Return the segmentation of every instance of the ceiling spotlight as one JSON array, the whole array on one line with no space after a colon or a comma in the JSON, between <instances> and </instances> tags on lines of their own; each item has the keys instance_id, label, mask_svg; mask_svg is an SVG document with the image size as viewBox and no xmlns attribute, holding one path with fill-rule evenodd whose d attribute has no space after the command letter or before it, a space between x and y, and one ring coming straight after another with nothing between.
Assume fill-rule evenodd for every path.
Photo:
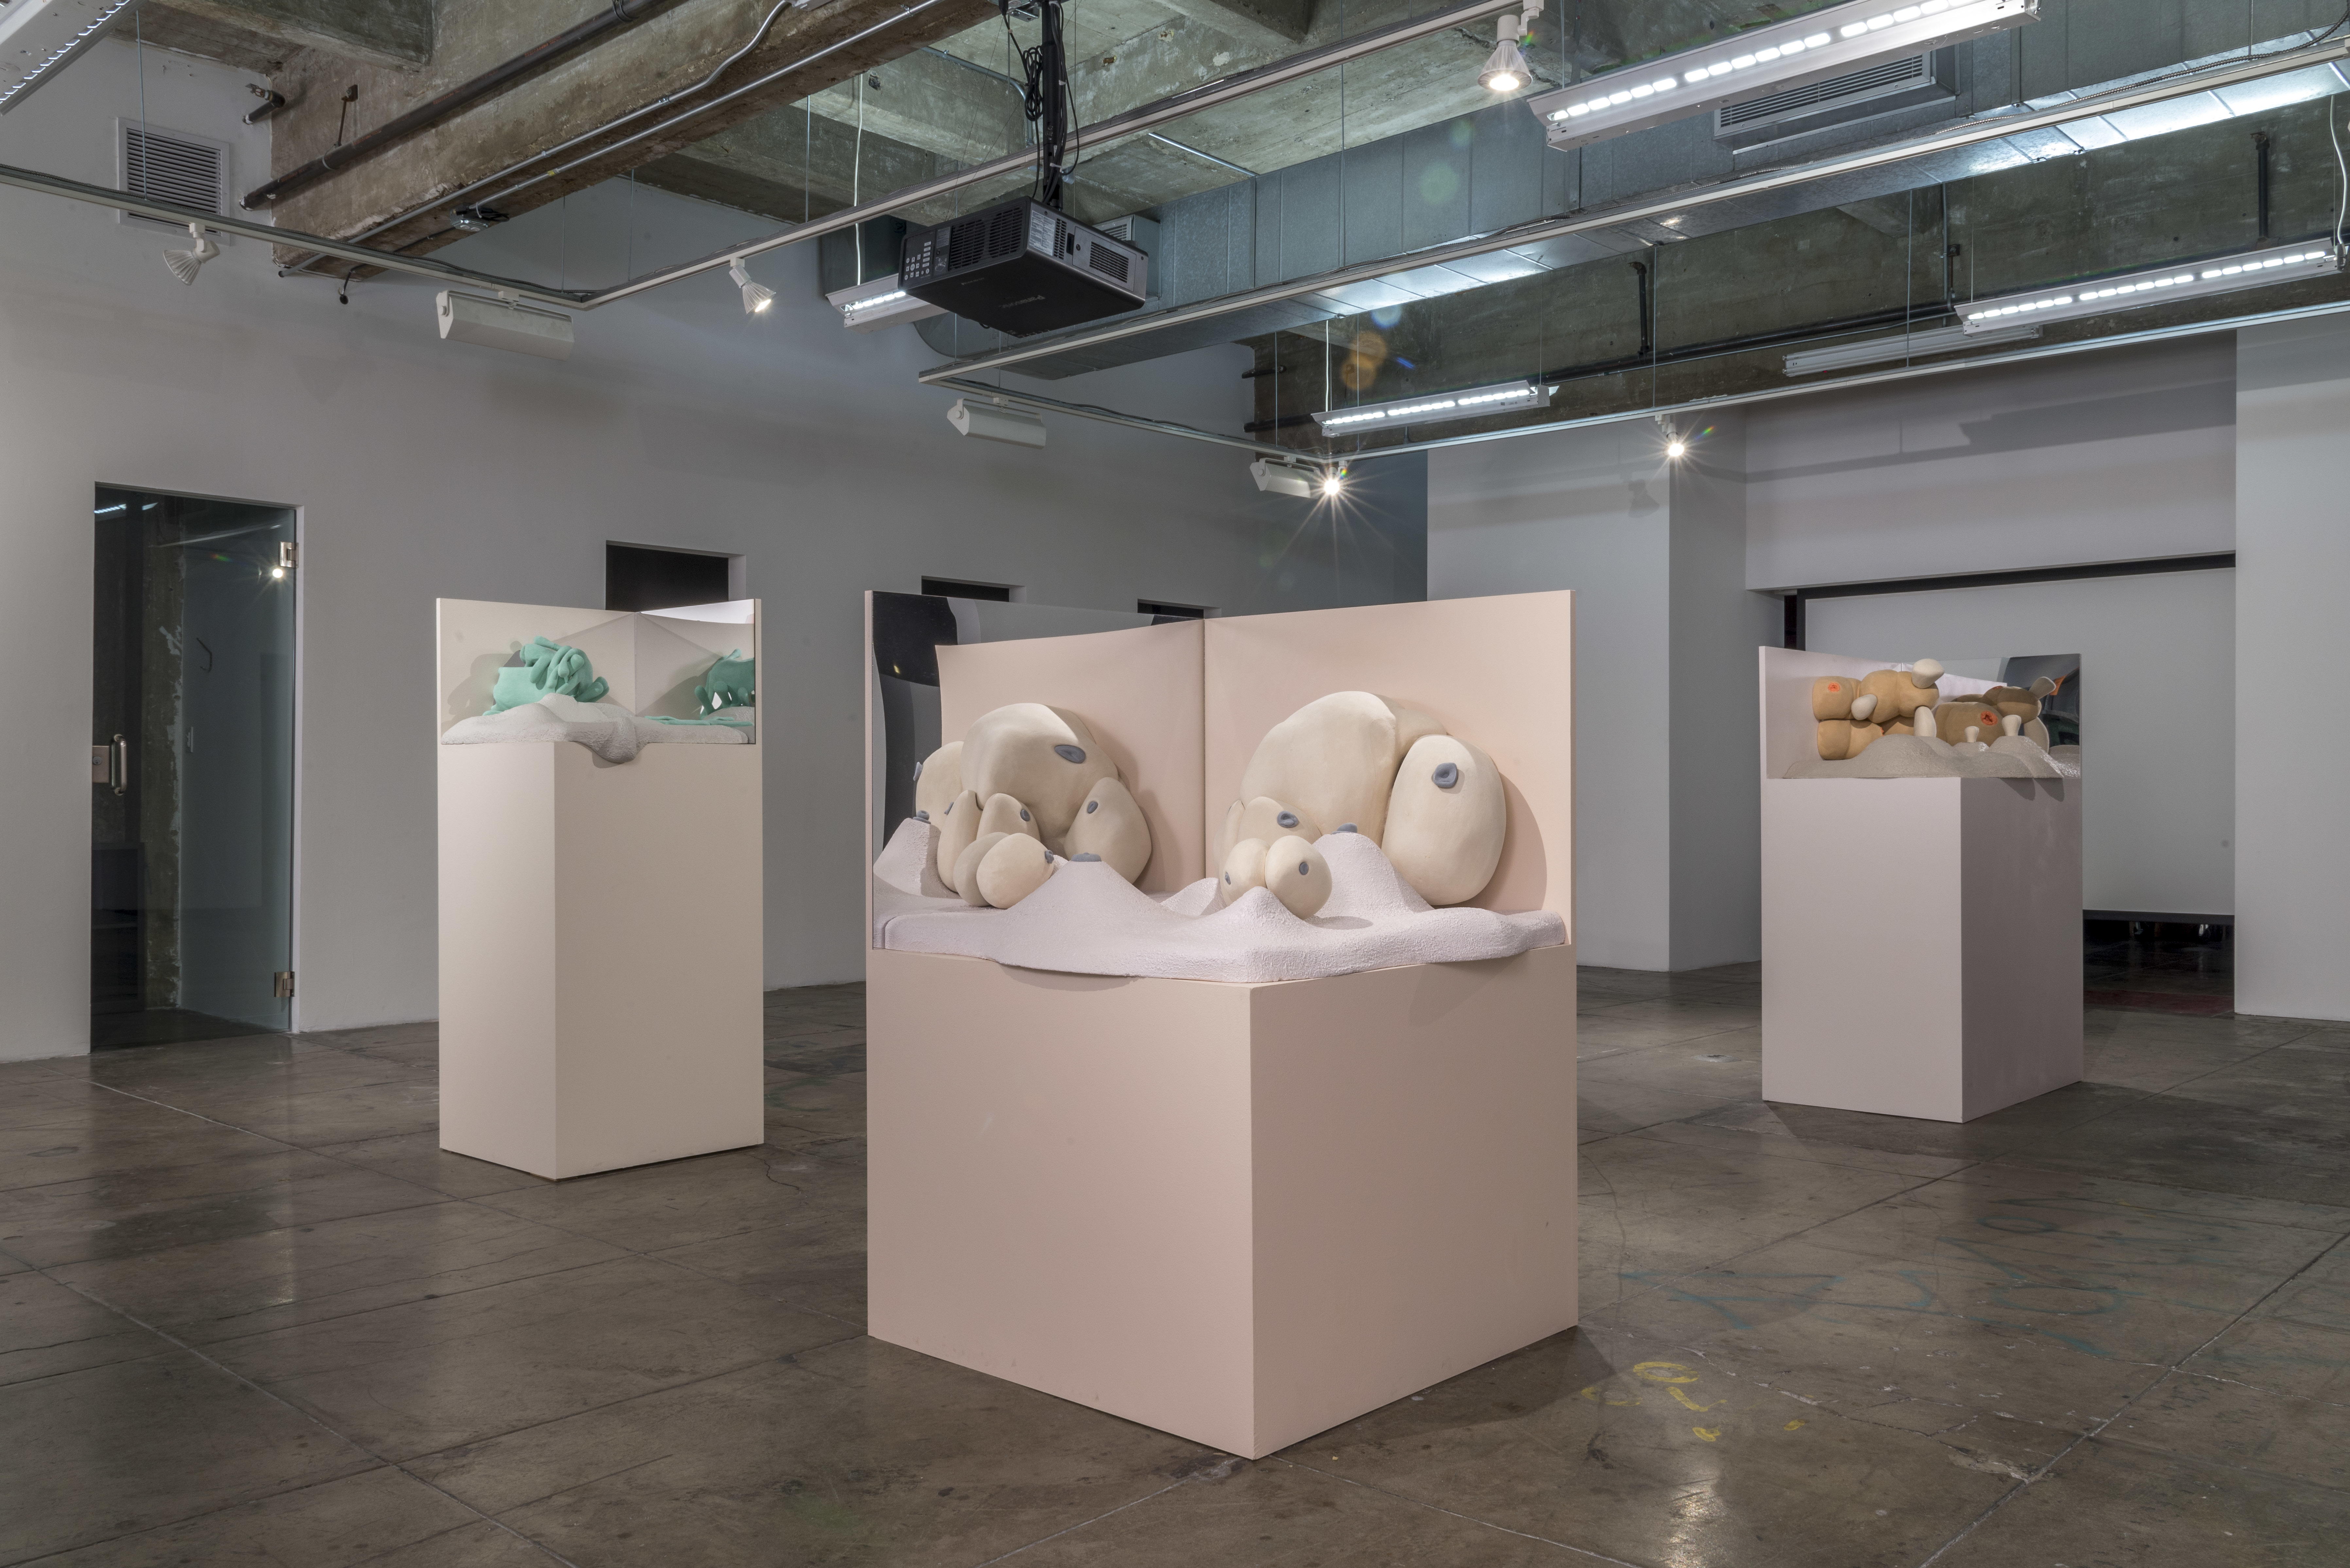
<instances>
[{"instance_id":1,"label":"ceiling spotlight","mask_svg":"<svg viewBox=\"0 0 2350 1568\"><path fill-rule=\"evenodd\" d=\"M1985 298L1956 305L1964 333L1971 338L2013 327L2105 314L2126 308L2339 273L2345 265L2345 253L2328 242L2315 241L2218 258L2210 261L2120 275L2083 283Z\"/></svg>"},{"instance_id":2,"label":"ceiling spotlight","mask_svg":"<svg viewBox=\"0 0 2350 1568\"><path fill-rule=\"evenodd\" d=\"M1687 442L1669 418L1662 413L1656 416L1658 425L1665 437L1664 455L1669 460L1676 461L1686 455L1688 449Z\"/></svg>"},{"instance_id":3,"label":"ceiling spotlight","mask_svg":"<svg viewBox=\"0 0 2350 1568\"><path fill-rule=\"evenodd\" d=\"M1046 430L1044 421L1035 414L1003 404L975 403L967 399L956 401L946 413L949 421L962 436L1041 449L1046 444Z\"/></svg>"},{"instance_id":4,"label":"ceiling spotlight","mask_svg":"<svg viewBox=\"0 0 2350 1568\"><path fill-rule=\"evenodd\" d=\"M1520 41L1529 34L1533 21L1541 10L1540 0L1534 0L1518 14L1504 14L1496 19L1496 45L1478 76L1481 87L1503 94L1516 91L1532 82L1533 72L1521 49Z\"/></svg>"},{"instance_id":5,"label":"ceiling spotlight","mask_svg":"<svg viewBox=\"0 0 2350 1568\"><path fill-rule=\"evenodd\" d=\"M491 208L480 206L470 206L458 209L452 214L451 223L453 228L467 234L484 232L495 224L505 221L508 215Z\"/></svg>"},{"instance_id":6,"label":"ceiling spotlight","mask_svg":"<svg viewBox=\"0 0 2350 1568\"><path fill-rule=\"evenodd\" d=\"M205 233L201 223L190 223L189 231L194 243L189 251L168 251L162 255L171 273L185 286L192 286L203 265L220 254L220 247Z\"/></svg>"},{"instance_id":7,"label":"ceiling spotlight","mask_svg":"<svg viewBox=\"0 0 2350 1568\"><path fill-rule=\"evenodd\" d=\"M1342 493L1346 471L1343 466L1325 471L1320 485L1321 493L1325 497L1335 497Z\"/></svg>"},{"instance_id":8,"label":"ceiling spotlight","mask_svg":"<svg viewBox=\"0 0 2350 1568\"><path fill-rule=\"evenodd\" d=\"M1250 464L1250 474L1261 492L1310 499L1326 483L1317 476L1315 468L1302 462L1260 458Z\"/></svg>"},{"instance_id":9,"label":"ceiling spotlight","mask_svg":"<svg viewBox=\"0 0 2350 1568\"><path fill-rule=\"evenodd\" d=\"M751 278L739 257L729 265L729 276L741 289L745 314L756 315L768 310L775 297L774 291Z\"/></svg>"},{"instance_id":10,"label":"ceiling spotlight","mask_svg":"<svg viewBox=\"0 0 2350 1568\"><path fill-rule=\"evenodd\" d=\"M1629 66L1525 100L1543 124L1550 147L1565 150L1652 127L1755 97L1763 91L1797 88L1846 74L1857 67L2015 27L2036 20L2041 0L1854 0L1783 21L1739 30L1732 36Z\"/></svg>"}]
</instances>

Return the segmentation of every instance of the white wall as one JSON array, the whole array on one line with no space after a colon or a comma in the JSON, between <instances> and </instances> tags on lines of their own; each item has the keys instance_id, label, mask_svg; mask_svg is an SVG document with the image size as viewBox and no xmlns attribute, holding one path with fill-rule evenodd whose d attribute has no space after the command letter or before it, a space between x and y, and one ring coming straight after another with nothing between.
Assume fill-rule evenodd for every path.
<instances>
[{"instance_id":1,"label":"white wall","mask_svg":"<svg viewBox=\"0 0 2350 1568\"><path fill-rule=\"evenodd\" d=\"M157 259L172 238L103 211L13 190L0 192L0 659L32 679L1 746L0 1058L79 1051L87 1041L91 488L99 482L298 505L304 532L297 1017L307 1029L430 1016L435 1008L431 601L440 596L599 606L606 539L743 553L767 614L767 983L848 980L860 972L861 589L915 589L922 574L1024 584L1031 600L1128 609L1141 597L1247 612L1420 597L1424 582L1418 464L1374 464L1338 527L1295 502L1255 493L1240 453L1070 420L1054 420L1045 453L962 440L941 417L950 398L913 384L932 358L910 331L849 336L816 294L813 245L754 264L780 296L767 317L748 320L722 273L578 317L578 353L563 366L435 339L429 287L388 279L358 284L341 306L329 283L278 280L263 245L240 242L183 289ZM593 284L766 230L763 221L622 185L588 193L442 254ZM0 124L0 160L110 185L114 117L140 112L133 50L109 42ZM1245 415L1243 350L1222 349L1052 385L1051 393L1232 430ZM143 90L151 123L235 142L242 188L266 168L240 72L148 50Z\"/></svg>"},{"instance_id":2,"label":"white wall","mask_svg":"<svg viewBox=\"0 0 2350 1568\"><path fill-rule=\"evenodd\" d=\"M2235 573L2212 570L1814 600L1808 606L1805 644L1814 650L1891 660L1933 656L1950 665L2029 654L2079 653L2082 657L2084 900L2089 909L2228 915L2236 909L2236 786L2237 629Z\"/></svg>"},{"instance_id":3,"label":"white wall","mask_svg":"<svg viewBox=\"0 0 2350 1568\"><path fill-rule=\"evenodd\" d=\"M1429 454L1428 594L1438 598L1569 588L1576 590L1576 933L1580 962L1659 971L1751 959L1760 954L1752 668L1756 645L1777 637L1776 603L1742 588L1743 524L1735 415L1676 472L1655 426L1640 421L1440 450Z\"/></svg>"},{"instance_id":4,"label":"white wall","mask_svg":"<svg viewBox=\"0 0 2350 1568\"><path fill-rule=\"evenodd\" d=\"M2350 736L2330 711L2314 714L2304 694L2312 681L2330 683L2350 660L2350 527L2345 520L2344 457L2350 450L2350 324L2339 317L2245 329L2238 334L2238 524L2236 711L2248 744L2237 760L2237 1011L2294 1017L2350 1019L2350 961L2345 961L2345 931L2350 929L2350 815L2343 809L2350 766Z\"/></svg>"},{"instance_id":5,"label":"white wall","mask_svg":"<svg viewBox=\"0 0 2350 1568\"><path fill-rule=\"evenodd\" d=\"M2235 503L2234 357L2226 335L2216 335L1757 404L1748 410L1749 587L1787 588L2215 553L2233 549Z\"/></svg>"}]
</instances>

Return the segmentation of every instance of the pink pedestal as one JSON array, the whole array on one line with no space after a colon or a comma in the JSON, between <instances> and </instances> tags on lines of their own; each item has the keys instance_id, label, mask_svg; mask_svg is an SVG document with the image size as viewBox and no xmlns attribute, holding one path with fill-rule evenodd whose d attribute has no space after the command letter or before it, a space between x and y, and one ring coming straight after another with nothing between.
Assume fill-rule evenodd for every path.
<instances>
[{"instance_id":1,"label":"pink pedestal","mask_svg":"<svg viewBox=\"0 0 2350 1568\"><path fill-rule=\"evenodd\" d=\"M1483 963L1413 966L1301 982L1243 984L1109 978L1006 969L987 961L874 950L868 956L870 1332L874 1336L1254 1459L1575 1324L1575 959L1563 946Z\"/></svg>"}]
</instances>

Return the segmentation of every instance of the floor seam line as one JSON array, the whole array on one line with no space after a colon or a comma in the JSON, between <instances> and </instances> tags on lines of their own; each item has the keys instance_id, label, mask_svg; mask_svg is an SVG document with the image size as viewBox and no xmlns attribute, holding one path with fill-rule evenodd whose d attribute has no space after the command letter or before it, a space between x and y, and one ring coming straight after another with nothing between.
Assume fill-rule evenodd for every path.
<instances>
[{"instance_id":1,"label":"floor seam line","mask_svg":"<svg viewBox=\"0 0 2350 1568\"><path fill-rule=\"evenodd\" d=\"M1279 1462L1302 1471L1480 1526L1566 1551L1618 1568L1644 1568L1644 1565L1462 1512L1403 1493L1293 1459L1282 1459Z\"/></svg>"}]
</instances>

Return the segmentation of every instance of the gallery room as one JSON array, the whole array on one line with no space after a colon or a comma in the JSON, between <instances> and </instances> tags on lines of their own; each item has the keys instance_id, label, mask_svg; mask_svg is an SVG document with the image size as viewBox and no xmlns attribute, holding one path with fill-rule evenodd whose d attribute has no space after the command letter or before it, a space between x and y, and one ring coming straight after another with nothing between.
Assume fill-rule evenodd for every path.
<instances>
[{"instance_id":1,"label":"gallery room","mask_svg":"<svg viewBox=\"0 0 2350 1568\"><path fill-rule=\"evenodd\" d=\"M2260 1568L2339 1563L2350 1513L2350 5L2302 0L0 0L0 649L18 700L0 753L0 1563L421 1568L1069 1565Z\"/></svg>"}]
</instances>

